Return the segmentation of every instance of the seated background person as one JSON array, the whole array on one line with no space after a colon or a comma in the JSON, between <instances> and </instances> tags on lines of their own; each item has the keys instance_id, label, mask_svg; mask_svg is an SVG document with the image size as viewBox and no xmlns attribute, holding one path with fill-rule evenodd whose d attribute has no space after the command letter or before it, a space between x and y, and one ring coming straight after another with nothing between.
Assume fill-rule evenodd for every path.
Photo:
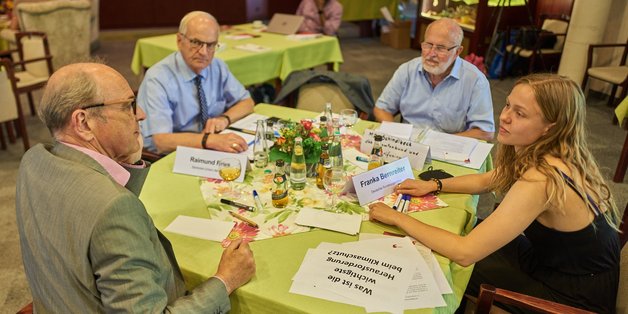
<instances>
[{"instance_id":1,"label":"seated background person","mask_svg":"<svg viewBox=\"0 0 628 314\"><path fill-rule=\"evenodd\" d=\"M255 272L255 262L248 244L237 242L225 248L215 276L186 293L183 278L169 241L156 228L138 196L150 168L141 161L142 141L138 124L145 116L141 108L136 108L134 94L122 75L106 65L82 63L62 67L50 77L39 106L39 115L54 137L54 144L38 144L26 152L22 159L17 182L16 213L23 261L36 313L224 313L230 310L229 294L249 280Z\"/></svg>"},{"instance_id":2,"label":"seated background person","mask_svg":"<svg viewBox=\"0 0 628 314\"><path fill-rule=\"evenodd\" d=\"M234 134L215 134L225 129L230 124L251 113L254 105L249 93L230 72L226 64L221 60L213 58L218 41L219 25L215 18L206 12L195 11L186 14L181 21L177 38L178 51L171 54L153 66L147 71L138 93L138 105L146 112L147 118L140 126L148 150L162 154L175 150L178 145L191 147L212 149L229 152L241 152L247 149L247 141Z\"/></svg>"},{"instance_id":3,"label":"seated background person","mask_svg":"<svg viewBox=\"0 0 628 314\"><path fill-rule=\"evenodd\" d=\"M396 71L377 101L373 112L377 121L393 121L394 115L400 113L403 118L403 122L444 132L486 140L491 140L495 129L494 124L492 101L488 79L475 66L459 57L462 50L463 31L453 19L443 18L430 24L426 29L424 41L421 45L421 56L401 65Z\"/></svg>"},{"instance_id":4,"label":"seated background person","mask_svg":"<svg viewBox=\"0 0 628 314\"><path fill-rule=\"evenodd\" d=\"M434 181L406 180L396 187L397 192L414 196L443 191L457 193L477 194L495 191L505 196L494 212L464 237L423 223L409 216L396 211L381 202L370 206L370 218L399 227L411 236L440 254L463 266L475 264L466 293L476 297L482 283L601 313L614 313L619 280L620 250L618 232L620 216L609 189L587 144L585 129L586 102L579 85L567 78L549 74L537 74L521 78L515 84L500 115L497 152L494 170L481 174L467 175ZM521 313L520 309L508 309L508 313Z\"/></svg>"},{"instance_id":5,"label":"seated background person","mask_svg":"<svg viewBox=\"0 0 628 314\"><path fill-rule=\"evenodd\" d=\"M297 9L296 14L304 17L304 21L300 27L299 32L308 33L322 33L326 35L334 35L336 34L341 23L343 9L341 4L336 0L302 0Z\"/></svg>"}]
</instances>

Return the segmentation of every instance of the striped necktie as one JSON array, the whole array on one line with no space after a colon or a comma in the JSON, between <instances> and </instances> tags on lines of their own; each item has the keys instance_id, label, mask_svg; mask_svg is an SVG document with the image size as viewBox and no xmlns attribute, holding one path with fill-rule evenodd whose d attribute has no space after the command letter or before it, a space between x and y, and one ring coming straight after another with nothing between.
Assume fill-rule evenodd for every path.
<instances>
[{"instance_id":1,"label":"striped necktie","mask_svg":"<svg viewBox=\"0 0 628 314\"><path fill-rule=\"evenodd\" d=\"M200 113L200 126L199 131L203 130L208 119L210 118L207 106L207 102L205 94L202 87L202 77L199 75L197 75L194 80L197 91L198 99L199 99Z\"/></svg>"}]
</instances>

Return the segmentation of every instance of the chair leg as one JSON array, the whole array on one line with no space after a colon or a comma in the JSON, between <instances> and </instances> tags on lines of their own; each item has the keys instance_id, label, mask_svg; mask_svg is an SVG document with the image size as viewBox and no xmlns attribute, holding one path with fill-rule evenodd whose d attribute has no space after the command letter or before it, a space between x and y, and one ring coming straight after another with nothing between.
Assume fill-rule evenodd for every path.
<instances>
[{"instance_id":1,"label":"chair leg","mask_svg":"<svg viewBox=\"0 0 628 314\"><path fill-rule=\"evenodd\" d=\"M16 96L16 102L18 114L18 117L16 121L17 125L17 127L22 137L24 148L25 153L30 147L27 131L26 131L24 115L22 110L21 103L18 96L17 98Z\"/></svg>"},{"instance_id":2,"label":"chair leg","mask_svg":"<svg viewBox=\"0 0 628 314\"><path fill-rule=\"evenodd\" d=\"M13 130L14 130L14 128L11 122L7 122L3 123L7 131L7 136L8 134L9 141L11 144L15 143L16 139L16 136Z\"/></svg>"},{"instance_id":3,"label":"chair leg","mask_svg":"<svg viewBox=\"0 0 628 314\"><path fill-rule=\"evenodd\" d=\"M607 105L609 107L614 107L613 104L614 104L615 96L617 89L617 85L615 85L613 84L609 98Z\"/></svg>"},{"instance_id":4,"label":"chair leg","mask_svg":"<svg viewBox=\"0 0 628 314\"><path fill-rule=\"evenodd\" d=\"M2 128L0 125L0 146L2 150L6 150L7 149L7 145L6 141L4 137L4 131L3 133Z\"/></svg>"},{"instance_id":5,"label":"chair leg","mask_svg":"<svg viewBox=\"0 0 628 314\"><path fill-rule=\"evenodd\" d=\"M31 111L31 115L34 116L36 115L35 106L34 108L34 103L32 95L32 92L28 92L27 94L29 103L30 111Z\"/></svg>"},{"instance_id":6,"label":"chair leg","mask_svg":"<svg viewBox=\"0 0 628 314\"><path fill-rule=\"evenodd\" d=\"M618 163L613 179L613 181L619 183L623 182L623 179L625 175L628 165L628 135L627 133L626 137Z\"/></svg>"}]
</instances>

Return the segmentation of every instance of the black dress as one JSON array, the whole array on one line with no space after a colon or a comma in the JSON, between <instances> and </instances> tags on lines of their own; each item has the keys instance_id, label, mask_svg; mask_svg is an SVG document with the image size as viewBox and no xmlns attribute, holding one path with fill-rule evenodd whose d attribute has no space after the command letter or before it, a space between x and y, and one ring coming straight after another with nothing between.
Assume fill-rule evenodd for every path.
<instances>
[{"instance_id":1,"label":"black dress","mask_svg":"<svg viewBox=\"0 0 628 314\"><path fill-rule=\"evenodd\" d=\"M478 295L480 284L487 283L500 288L511 290L600 313L614 313L619 279L619 270L620 250L618 233L606 221L593 202L590 207L596 216L590 225L578 231L564 232L547 227L535 220L523 233L508 244L476 264L466 292L472 295ZM522 313L521 309L499 305L514 313ZM574 182L567 176L561 173L569 185Z\"/></svg>"}]
</instances>

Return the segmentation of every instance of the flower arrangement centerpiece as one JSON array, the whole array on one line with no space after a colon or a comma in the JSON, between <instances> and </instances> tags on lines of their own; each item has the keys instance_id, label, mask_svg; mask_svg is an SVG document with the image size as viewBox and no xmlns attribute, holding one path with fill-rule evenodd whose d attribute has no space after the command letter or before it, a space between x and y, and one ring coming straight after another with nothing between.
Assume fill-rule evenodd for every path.
<instances>
[{"instance_id":1,"label":"flower arrangement centerpiece","mask_svg":"<svg viewBox=\"0 0 628 314\"><path fill-rule=\"evenodd\" d=\"M270 159L273 161L280 159L282 159L289 163L292 156L292 150L294 146L294 138L299 137L303 138L303 145L306 162L308 164L315 164L318 162L321 152L321 139L320 137L321 129L313 124L311 120L304 119L297 123L291 121L285 124L279 131L279 135L270 151Z\"/></svg>"}]
</instances>

